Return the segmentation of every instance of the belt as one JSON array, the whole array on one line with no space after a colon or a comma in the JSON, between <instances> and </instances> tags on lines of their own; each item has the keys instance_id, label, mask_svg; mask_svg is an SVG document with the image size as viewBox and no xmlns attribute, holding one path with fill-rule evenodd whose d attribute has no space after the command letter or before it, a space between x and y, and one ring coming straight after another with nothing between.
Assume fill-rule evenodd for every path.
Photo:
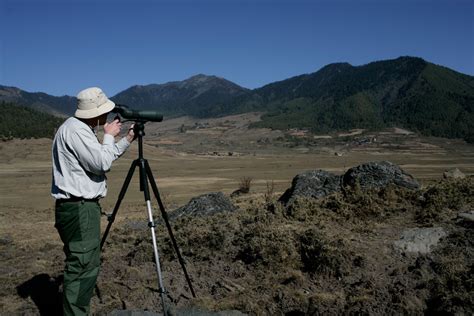
<instances>
[{"instance_id":1,"label":"belt","mask_svg":"<svg viewBox=\"0 0 474 316\"><path fill-rule=\"evenodd\" d=\"M66 199L57 199L56 201L56 205L59 205L64 203L73 202L94 202L98 203L99 202L99 198L87 199L82 197L78 197L72 196L70 198Z\"/></svg>"}]
</instances>

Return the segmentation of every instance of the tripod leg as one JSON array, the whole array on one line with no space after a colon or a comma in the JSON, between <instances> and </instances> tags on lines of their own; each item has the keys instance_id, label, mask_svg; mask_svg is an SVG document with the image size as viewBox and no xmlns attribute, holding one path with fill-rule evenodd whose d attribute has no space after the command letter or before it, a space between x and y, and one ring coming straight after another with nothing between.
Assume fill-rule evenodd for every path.
<instances>
[{"instance_id":1,"label":"tripod leg","mask_svg":"<svg viewBox=\"0 0 474 316\"><path fill-rule=\"evenodd\" d=\"M112 225L114 221L122 200L123 200L124 197L130 182L133 176L134 172L135 169L138 164L139 160L138 159L133 161L123 185L116 203L112 214L108 217L108 222L109 222L101 240L100 248L102 249Z\"/></svg>"},{"instance_id":2,"label":"tripod leg","mask_svg":"<svg viewBox=\"0 0 474 316\"><path fill-rule=\"evenodd\" d=\"M167 316L168 312L166 308L164 295L166 291L164 287L162 278L161 269L158 250L156 239L155 228L155 224L153 218L148 185L148 181L147 181L145 165L146 165L146 160L140 159L139 165L141 177L141 183L140 187L143 189L146 202L147 206L148 216L149 221L148 224L151 232L153 245L156 267L158 276L159 284L159 292L161 297L163 308L163 312L165 316Z\"/></svg>"},{"instance_id":3,"label":"tripod leg","mask_svg":"<svg viewBox=\"0 0 474 316\"><path fill-rule=\"evenodd\" d=\"M150 167L147 160L145 160L146 175L147 175L151 185L153 191L158 203L163 219L165 223L171 240L181 266L185 275L186 280L189 286L191 292L194 298L196 297L191 281L187 272L184 260L181 255L170 224L169 219L162 202L160 196L157 185L156 184Z\"/></svg>"}]
</instances>

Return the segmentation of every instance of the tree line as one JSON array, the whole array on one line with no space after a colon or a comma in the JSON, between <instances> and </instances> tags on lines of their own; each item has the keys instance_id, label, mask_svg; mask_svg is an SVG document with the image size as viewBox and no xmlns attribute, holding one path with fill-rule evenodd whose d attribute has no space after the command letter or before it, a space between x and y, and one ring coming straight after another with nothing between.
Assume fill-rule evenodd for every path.
<instances>
[{"instance_id":1,"label":"tree line","mask_svg":"<svg viewBox=\"0 0 474 316\"><path fill-rule=\"evenodd\" d=\"M64 118L57 117L50 114L33 109L29 107L7 102L2 102L0 105L0 137L4 140L16 138L53 138L56 130L64 122Z\"/></svg>"}]
</instances>

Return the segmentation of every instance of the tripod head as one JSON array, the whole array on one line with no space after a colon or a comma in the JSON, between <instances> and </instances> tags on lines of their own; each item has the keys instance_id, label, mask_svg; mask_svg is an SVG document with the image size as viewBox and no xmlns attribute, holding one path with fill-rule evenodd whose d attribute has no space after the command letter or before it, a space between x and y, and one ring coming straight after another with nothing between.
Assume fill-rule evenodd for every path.
<instances>
[{"instance_id":1,"label":"tripod head","mask_svg":"<svg viewBox=\"0 0 474 316\"><path fill-rule=\"evenodd\" d=\"M146 121L135 121L133 127L134 133L136 138L141 138L146 135L144 129Z\"/></svg>"}]
</instances>

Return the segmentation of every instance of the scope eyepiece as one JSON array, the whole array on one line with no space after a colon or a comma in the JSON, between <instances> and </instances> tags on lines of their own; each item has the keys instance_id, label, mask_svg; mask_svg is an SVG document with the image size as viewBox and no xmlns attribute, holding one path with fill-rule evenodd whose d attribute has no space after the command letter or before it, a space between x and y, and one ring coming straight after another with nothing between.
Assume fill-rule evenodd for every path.
<instances>
[{"instance_id":1,"label":"scope eyepiece","mask_svg":"<svg viewBox=\"0 0 474 316\"><path fill-rule=\"evenodd\" d=\"M127 105L116 104L112 112L120 114L124 118L129 120L145 122L147 121L156 122L161 122L163 119L163 115L155 111L149 110L131 110Z\"/></svg>"}]
</instances>

